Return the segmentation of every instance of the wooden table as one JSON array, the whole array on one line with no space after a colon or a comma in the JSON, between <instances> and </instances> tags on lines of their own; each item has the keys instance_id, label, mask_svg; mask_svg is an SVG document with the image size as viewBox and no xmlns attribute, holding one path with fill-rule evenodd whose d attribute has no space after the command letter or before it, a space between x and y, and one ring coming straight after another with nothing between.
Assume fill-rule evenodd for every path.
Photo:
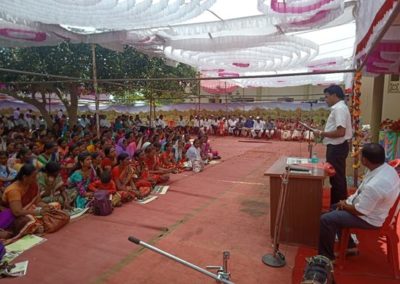
<instances>
[{"instance_id":1,"label":"wooden table","mask_svg":"<svg viewBox=\"0 0 400 284\"><path fill-rule=\"evenodd\" d=\"M313 169L311 174L294 173L290 173L289 177L287 198L284 210L283 222L281 229L280 242L289 244L304 245L313 247L317 247L319 235L319 223L322 206L322 193L325 176L323 169ZM281 176L285 170L287 157L281 157L263 174L270 177L270 212L271 220L270 225L271 237L273 237L275 226L275 220L277 211L277 207L281 190Z\"/></svg>"}]
</instances>

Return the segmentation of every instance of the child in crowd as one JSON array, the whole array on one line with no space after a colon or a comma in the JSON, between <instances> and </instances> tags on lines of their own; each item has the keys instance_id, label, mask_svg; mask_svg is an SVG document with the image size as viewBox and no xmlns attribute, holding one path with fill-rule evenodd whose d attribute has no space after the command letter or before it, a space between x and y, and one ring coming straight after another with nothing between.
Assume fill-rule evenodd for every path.
<instances>
[{"instance_id":1,"label":"child in crowd","mask_svg":"<svg viewBox=\"0 0 400 284\"><path fill-rule=\"evenodd\" d=\"M121 197L117 190L115 183L112 179L112 176L110 171L106 170L101 173L101 174L100 178L93 182L89 184L88 190L95 192L99 190L103 190L107 191L110 195L110 200L111 198L112 202L113 207L117 207L121 206Z\"/></svg>"}]
</instances>

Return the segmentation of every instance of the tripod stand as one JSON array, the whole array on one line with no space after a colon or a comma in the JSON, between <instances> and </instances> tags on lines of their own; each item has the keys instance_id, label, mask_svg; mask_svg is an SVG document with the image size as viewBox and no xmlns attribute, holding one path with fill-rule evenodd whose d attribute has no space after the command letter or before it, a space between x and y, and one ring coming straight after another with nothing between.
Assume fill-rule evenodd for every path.
<instances>
[{"instance_id":1,"label":"tripod stand","mask_svg":"<svg viewBox=\"0 0 400 284\"><path fill-rule=\"evenodd\" d=\"M269 266L274 267L282 267L286 265L285 257L279 250L279 241L284 212L287 195L288 181L289 183L290 168L288 165L285 169L285 171L281 177L282 180L281 185L281 190L278 203L276 216L275 221L274 233L273 240L273 253L264 255L262 259L263 263Z\"/></svg>"}]
</instances>

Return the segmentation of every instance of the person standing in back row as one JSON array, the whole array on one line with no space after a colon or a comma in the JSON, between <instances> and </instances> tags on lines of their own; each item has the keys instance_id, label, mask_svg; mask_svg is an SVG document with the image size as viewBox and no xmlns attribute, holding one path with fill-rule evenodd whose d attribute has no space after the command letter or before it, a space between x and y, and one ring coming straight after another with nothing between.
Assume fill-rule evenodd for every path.
<instances>
[{"instance_id":1,"label":"person standing in back row","mask_svg":"<svg viewBox=\"0 0 400 284\"><path fill-rule=\"evenodd\" d=\"M345 200L347 196L346 167L346 161L349 151L349 144L348 140L352 138L352 129L350 112L345 102L344 103L345 96L341 87L337 85L332 85L324 90L325 100L331 109L330 113L323 131L319 130L316 134L323 137L323 142L326 146L326 161L332 165L336 169L336 174L330 178L331 190L331 197L330 204L332 205L337 203L341 200Z\"/></svg>"}]
</instances>

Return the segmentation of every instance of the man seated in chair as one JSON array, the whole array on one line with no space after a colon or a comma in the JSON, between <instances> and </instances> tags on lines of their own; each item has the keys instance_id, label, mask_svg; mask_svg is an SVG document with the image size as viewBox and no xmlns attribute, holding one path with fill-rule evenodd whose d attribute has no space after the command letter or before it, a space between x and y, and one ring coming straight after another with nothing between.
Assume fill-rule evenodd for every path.
<instances>
[{"instance_id":1,"label":"man seated in chair","mask_svg":"<svg viewBox=\"0 0 400 284\"><path fill-rule=\"evenodd\" d=\"M398 197L400 192L400 181L396 170L385 162L385 152L382 146L375 143L363 145L361 153L361 162L368 170L362 182L354 194L332 206L333 211L323 214L320 219L320 229L318 253L327 257L332 260L335 260L334 251L335 236L340 233L343 228L378 229L382 226L391 208L394 204ZM351 237L348 248L355 252L356 246Z\"/></svg>"}]
</instances>

